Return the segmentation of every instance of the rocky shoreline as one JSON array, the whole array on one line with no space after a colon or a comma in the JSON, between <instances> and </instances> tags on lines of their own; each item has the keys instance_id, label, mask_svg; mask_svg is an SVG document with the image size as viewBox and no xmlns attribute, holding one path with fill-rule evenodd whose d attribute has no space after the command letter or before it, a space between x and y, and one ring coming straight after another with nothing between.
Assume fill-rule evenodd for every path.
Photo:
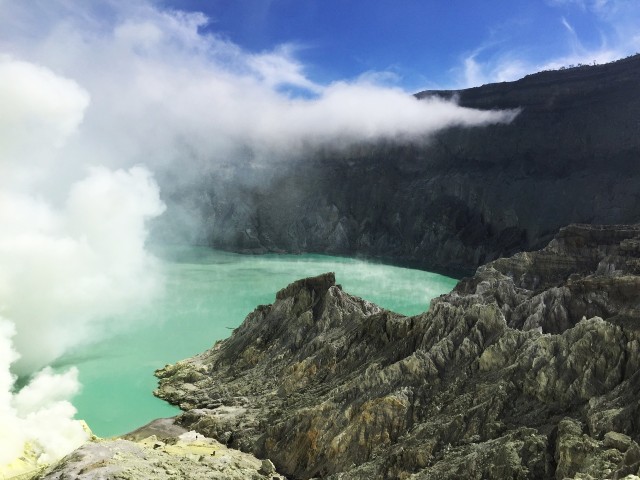
<instances>
[{"instance_id":1,"label":"rocky shoreline","mask_svg":"<svg viewBox=\"0 0 640 480\"><path fill-rule=\"evenodd\" d=\"M479 268L473 277L463 279L451 293L434 300L427 312L409 318L345 293L331 274L300 280L279 291L273 304L258 306L231 336L204 353L157 371L160 382L156 395L184 409L171 428L195 432L228 447L271 461L278 473L288 478L373 479L497 479L632 478L640 473L640 226L572 225L561 230L545 249L500 259ZM101 447L84 446L40 478L72 478L81 458ZM136 478L106 475L114 469L94 462L91 475L76 478ZM155 478L199 478L191 463L188 468ZM156 462L154 453L135 454L138 462ZM254 460L252 472L260 476L261 460ZM188 460L199 464L206 459L193 456ZM117 461L128 462L126 454L118 454ZM124 439L108 446L113 452Z\"/></svg>"}]
</instances>

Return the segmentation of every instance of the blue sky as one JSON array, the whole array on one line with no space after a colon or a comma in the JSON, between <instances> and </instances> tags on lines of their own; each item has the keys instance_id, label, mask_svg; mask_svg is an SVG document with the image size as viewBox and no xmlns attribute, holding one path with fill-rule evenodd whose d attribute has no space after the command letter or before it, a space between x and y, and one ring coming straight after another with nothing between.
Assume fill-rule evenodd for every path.
<instances>
[{"instance_id":1,"label":"blue sky","mask_svg":"<svg viewBox=\"0 0 640 480\"><path fill-rule=\"evenodd\" d=\"M313 80L323 84L340 79L351 79L366 74L383 74L378 77L411 90L436 87L465 87L493 81L512 80L536 70L580 63L605 62L640 51L640 2L635 0L373 0L163 0L162 4L172 8L206 13L210 20L206 30L223 36L244 49L255 52L272 51L287 45L288 52L304 65L304 73Z\"/></svg>"}]
</instances>

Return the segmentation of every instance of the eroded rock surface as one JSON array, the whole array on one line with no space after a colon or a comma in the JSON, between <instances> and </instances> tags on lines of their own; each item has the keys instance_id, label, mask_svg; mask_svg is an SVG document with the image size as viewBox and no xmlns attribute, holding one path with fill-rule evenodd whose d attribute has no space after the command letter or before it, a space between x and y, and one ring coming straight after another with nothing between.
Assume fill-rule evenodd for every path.
<instances>
[{"instance_id":1,"label":"eroded rock surface","mask_svg":"<svg viewBox=\"0 0 640 480\"><path fill-rule=\"evenodd\" d=\"M230 449L216 441L193 432L185 432L176 437L159 437L154 435L135 441L123 439L102 440L97 439L86 444L37 477L42 480L66 480L70 479L87 480L135 480L144 479L175 480L184 479L197 480L202 479L237 480L279 480L284 478L275 471L269 459L261 461L251 455Z\"/></svg>"},{"instance_id":2,"label":"eroded rock surface","mask_svg":"<svg viewBox=\"0 0 640 480\"><path fill-rule=\"evenodd\" d=\"M543 248L560 228L572 223L635 223L640 217L637 189L640 179L640 137L637 124L640 113L640 54L614 63L538 73L513 82L505 82L457 91L422 92L418 97L438 96L458 99L460 106L478 109L522 109L511 124L451 128L416 142L373 142L338 150L328 147L303 153L299 158L276 158L252 163L250 154L240 155L225 167L202 177L199 185L192 184L166 199L170 211L176 202L193 215L199 212L199 225L204 226L196 241L219 248L245 252L321 252L378 257L445 272L457 267L471 273L481 264L516 252ZM162 183L163 191L176 190L174 174ZM168 229L173 232L189 230L185 227Z\"/></svg>"},{"instance_id":3,"label":"eroded rock surface","mask_svg":"<svg viewBox=\"0 0 640 480\"><path fill-rule=\"evenodd\" d=\"M454 291L433 301L428 312L412 317L401 316L343 292L331 273L296 282L279 292L273 305L259 306L231 336L200 355L157 371L161 384L156 394L186 410L176 422L235 448L272 460L278 471L293 478L387 479L508 478L622 478L640 473L640 316L640 226L572 226L563 229L545 249L498 260L479 268L475 276L461 281Z\"/></svg>"}]
</instances>

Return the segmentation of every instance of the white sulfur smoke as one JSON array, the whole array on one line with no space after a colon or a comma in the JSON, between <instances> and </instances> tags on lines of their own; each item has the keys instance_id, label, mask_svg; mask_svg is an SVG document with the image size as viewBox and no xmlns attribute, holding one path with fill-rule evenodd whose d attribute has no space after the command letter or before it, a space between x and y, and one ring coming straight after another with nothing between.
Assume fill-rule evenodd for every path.
<instances>
[{"instance_id":1,"label":"white sulfur smoke","mask_svg":"<svg viewBox=\"0 0 640 480\"><path fill-rule=\"evenodd\" d=\"M14 328L13 324L0 318L0 469L21 457L29 456L31 465L46 464L63 456L83 443L88 439L88 434L84 429L82 423L73 419L76 410L67 399L78 391L79 387L76 368L62 374L55 374L49 368L38 373L29 384L16 394L11 394L15 379L8 367L18 356L11 344Z\"/></svg>"},{"instance_id":2,"label":"white sulfur smoke","mask_svg":"<svg viewBox=\"0 0 640 480\"><path fill-rule=\"evenodd\" d=\"M2 430L0 434L0 465L3 465L15 459L22 452L24 442L20 434L21 430L15 412L12 407L12 391L15 379L9 370L9 366L18 356L12 347L10 339L15 330L13 324L0 319L0 421L2 426Z\"/></svg>"},{"instance_id":3,"label":"white sulfur smoke","mask_svg":"<svg viewBox=\"0 0 640 480\"><path fill-rule=\"evenodd\" d=\"M143 250L146 237L145 221L163 212L158 189L147 170L141 167L111 171L104 167L83 168L81 173L89 176L62 187L67 192L61 206L42 195L43 183L57 182L56 171L67 159L63 147L79 126L88 102L88 94L74 82L60 77L45 68L5 58L0 63L0 104L11 105L2 114L4 130L0 128L0 163L14 181L0 183L0 313L15 324L16 334L14 344L21 357L13 366L16 373L27 374L50 363L72 347L92 339L100 338L106 320L150 297L160 284L155 261Z\"/></svg>"},{"instance_id":4,"label":"white sulfur smoke","mask_svg":"<svg viewBox=\"0 0 640 480\"><path fill-rule=\"evenodd\" d=\"M104 167L83 168L81 173L87 176L68 185L56 178L57 169L68 159L63 146L78 132L90 96L75 82L57 75L49 69L5 56L0 61L0 104L3 108L0 124L0 226L0 393L0 466L9 464L28 452L35 464L47 463L61 457L84 442L88 436L81 423L74 419L75 409L68 400L79 390L78 373L74 368L63 374L56 374L48 368L39 371L25 388L14 394L14 374L30 374L53 361L75 346L100 339L108 331L121 327L113 319L125 309L133 308L149 300L161 286L161 276L155 261L144 249L146 234L145 221L163 212L158 189L148 170L142 167L111 170ZM58 183L66 198L60 203L42 193L49 182Z\"/></svg>"},{"instance_id":5,"label":"white sulfur smoke","mask_svg":"<svg viewBox=\"0 0 640 480\"><path fill-rule=\"evenodd\" d=\"M7 226L0 231L0 303L3 315L15 323L17 332L14 343L21 356L14 368L18 373L26 374L50 363L72 347L103 336L105 321L149 298L160 285L156 263L144 250L146 234L144 223L146 219L161 213L163 209L158 190L147 171L137 166L128 171L112 171L102 168L92 170L88 177L72 185L66 205L58 211L42 200L21 194L0 192L0 224Z\"/></svg>"}]
</instances>

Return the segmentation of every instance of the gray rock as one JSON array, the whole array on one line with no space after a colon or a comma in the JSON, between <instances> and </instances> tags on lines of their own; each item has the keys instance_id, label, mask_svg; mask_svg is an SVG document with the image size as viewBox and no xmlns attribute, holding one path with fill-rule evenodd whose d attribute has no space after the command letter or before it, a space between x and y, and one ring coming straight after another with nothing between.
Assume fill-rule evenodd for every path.
<instances>
[{"instance_id":1,"label":"gray rock","mask_svg":"<svg viewBox=\"0 0 640 480\"><path fill-rule=\"evenodd\" d=\"M261 466L258 472L264 475L267 476L273 475L276 471L275 467L272 462L268 459L263 459L265 460L262 460Z\"/></svg>"},{"instance_id":2,"label":"gray rock","mask_svg":"<svg viewBox=\"0 0 640 480\"><path fill-rule=\"evenodd\" d=\"M325 252L376 257L442 271L460 270L470 272L481 264L515 252L542 248L559 228L571 223L633 223L640 219L640 204L637 200L637 186L640 182L640 140L637 121L640 110L640 55L613 63L530 75L520 80L457 91L422 92L418 97L457 97L461 106L488 110L521 108L521 112L511 124L474 128L456 127L414 142L373 142L340 149L307 150L297 158L272 159L270 163L252 167L250 160L231 165L166 199L170 212L186 210L193 215L173 215L177 218L199 216L197 242L242 252ZM175 190L175 176L168 176L162 192ZM173 226L171 232L188 230Z\"/></svg>"},{"instance_id":3,"label":"gray rock","mask_svg":"<svg viewBox=\"0 0 640 480\"><path fill-rule=\"evenodd\" d=\"M626 452L632 443L632 440L629 436L615 432L608 432L604 437L604 446L608 448L614 448L622 452Z\"/></svg>"},{"instance_id":4,"label":"gray rock","mask_svg":"<svg viewBox=\"0 0 640 480\"><path fill-rule=\"evenodd\" d=\"M262 458L270 458L281 473L294 478L386 479L415 478L612 478L637 473L636 442L639 436L640 358L640 256L634 246L640 239L640 226L572 226L563 229L545 249L498 260L480 268L474 277L462 280L454 291L433 301L429 311L411 318L392 313L342 291L332 274L301 280L279 291L272 305L258 307L231 336L203 354L157 371L161 383L156 395L184 408L176 422ZM625 453L613 447L611 431L627 436L633 441Z\"/></svg>"},{"instance_id":5,"label":"gray rock","mask_svg":"<svg viewBox=\"0 0 640 480\"><path fill-rule=\"evenodd\" d=\"M201 435L187 433L179 436L166 444L158 442L155 436L135 442L121 439L109 440L100 440L86 444L59 462L37 477L43 480L64 480L68 479L93 480L185 479L194 480L206 479L235 480L264 480L263 472L264 462L250 455L231 449ZM274 469L269 472L270 479L283 479Z\"/></svg>"}]
</instances>

